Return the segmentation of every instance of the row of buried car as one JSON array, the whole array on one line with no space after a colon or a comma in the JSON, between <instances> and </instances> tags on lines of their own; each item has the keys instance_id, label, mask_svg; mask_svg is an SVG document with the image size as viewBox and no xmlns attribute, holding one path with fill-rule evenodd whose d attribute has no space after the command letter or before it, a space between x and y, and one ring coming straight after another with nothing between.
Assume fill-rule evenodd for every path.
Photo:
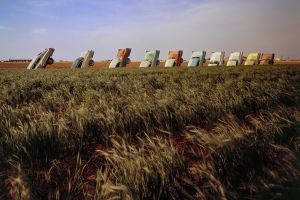
<instances>
[{"instance_id":1,"label":"row of buried car","mask_svg":"<svg viewBox=\"0 0 300 200\"><path fill-rule=\"evenodd\" d=\"M236 66L244 64L248 66L261 64L262 65L269 65L274 64L274 54L250 53L245 60L242 52L235 52L230 54L229 58L226 65L229 66ZM43 68L54 63L52 56L55 50L52 48L48 48L36 56L30 63L26 69L36 69ZM95 51L89 50L84 52L72 63L71 67L72 69L85 68L94 65L93 57ZM131 52L130 47L125 49L119 49L116 58L111 61L109 68L113 68L124 67L131 62L129 57ZM153 51L147 51L143 60L140 65L141 68L154 67L160 64L159 58L160 50L155 50ZM181 50L177 51L169 51L168 58L165 63L165 67L171 67L180 66L183 61L182 56L184 51ZM188 63L188 67L195 67L202 66L206 61L206 51L194 51ZM210 58L208 66L223 66L225 63L225 52L213 52Z\"/></svg>"}]
</instances>

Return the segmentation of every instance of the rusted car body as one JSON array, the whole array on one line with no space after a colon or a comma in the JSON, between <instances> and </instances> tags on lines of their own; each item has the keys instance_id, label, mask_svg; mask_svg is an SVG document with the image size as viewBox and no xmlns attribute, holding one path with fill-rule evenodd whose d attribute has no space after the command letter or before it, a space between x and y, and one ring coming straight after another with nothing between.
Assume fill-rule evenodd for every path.
<instances>
[{"instance_id":1,"label":"rusted car body","mask_svg":"<svg viewBox=\"0 0 300 200\"><path fill-rule=\"evenodd\" d=\"M54 48L47 48L42 52L40 53L33 59L32 60L28 66L27 69L35 69L46 68L47 65L50 65L54 63L54 58L53 60L52 56L55 50Z\"/></svg>"},{"instance_id":2,"label":"rusted car body","mask_svg":"<svg viewBox=\"0 0 300 200\"><path fill-rule=\"evenodd\" d=\"M183 61L182 57L183 53L183 51L181 50L177 50L179 51L169 51L168 55L168 59L166 60L165 67L171 67L180 66Z\"/></svg>"},{"instance_id":3,"label":"rusted car body","mask_svg":"<svg viewBox=\"0 0 300 200\"><path fill-rule=\"evenodd\" d=\"M271 53L273 54L267 54L263 53L265 54L261 54L260 61L260 65L273 65L274 63L275 54Z\"/></svg>"},{"instance_id":4,"label":"rusted car body","mask_svg":"<svg viewBox=\"0 0 300 200\"><path fill-rule=\"evenodd\" d=\"M131 53L131 48L127 48L125 49L119 49L117 54L117 58L113 59L110 64L109 67L110 68L126 67L126 65L130 63L130 61L129 57Z\"/></svg>"}]
</instances>

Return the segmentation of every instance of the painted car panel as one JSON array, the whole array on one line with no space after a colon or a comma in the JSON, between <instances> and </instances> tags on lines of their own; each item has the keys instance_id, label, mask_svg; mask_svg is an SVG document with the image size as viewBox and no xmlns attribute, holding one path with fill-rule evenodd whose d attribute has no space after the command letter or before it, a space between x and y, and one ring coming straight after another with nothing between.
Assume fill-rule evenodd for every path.
<instances>
[{"instance_id":1,"label":"painted car panel","mask_svg":"<svg viewBox=\"0 0 300 200\"><path fill-rule=\"evenodd\" d=\"M55 50L54 48L47 48L42 52L37 55L30 63L27 68L28 69L37 69L44 68L49 64L53 64L54 60L53 60L52 56Z\"/></svg>"},{"instance_id":2,"label":"painted car panel","mask_svg":"<svg viewBox=\"0 0 300 200\"><path fill-rule=\"evenodd\" d=\"M172 67L176 66L176 59L168 59L167 61L166 59L165 67Z\"/></svg>"},{"instance_id":3,"label":"painted car panel","mask_svg":"<svg viewBox=\"0 0 300 200\"><path fill-rule=\"evenodd\" d=\"M231 53L229 57L229 59L227 63L227 66L237 66L242 64L243 60L243 52L233 52L235 53Z\"/></svg>"},{"instance_id":4,"label":"painted car panel","mask_svg":"<svg viewBox=\"0 0 300 200\"><path fill-rule=\"evenodd\" d=\"M35 69L36 65L40 60L42 56L41 55L40 53L39 55L33 58L27 68L28 69Z\"/></svg>"},{"instance_id":5,"label":"painted car panel","mask_svg":"<svg viewBox=\"0 0 300 200\"><path fill-rule=\"evenodd\" d=\"M81 56L82 57L84 58L81 68L85 68L91 66L93 64L93 60L92 59L94 55L94 51L93 50L89 50L87 51L82 53Z\"/></svg>"},{"instance_id":6,"label":"painted car panel","mask_svg":"<svg viewBox=\"0 0 300 200\"><path fill-rule=\"evenodd\" d=\"M225 52L221 51L223 52L216 52L212 53L209 64L207 65L210 66L222 66L224 63Z\"/></svg>"},{"instance_id":7,"label":"painted car panel","mask_svg":"<svg viewBox=\"0 0 300 200\"><path fill-rule=\"evenodd\" d=\"M76 69L81 68L82 64L82 63L84 59L83 57L80 57L78 58L73 62L71 67L72 69Z\"/></svg>"},{"instance_id":8,"label":"painted car panel","mask_svg":"<svg viewBox=\"0 0 300 200\"><path fill-rule=\"evenodd\" d=\"M140 68L146 68L151 66L151 62L146 60L147 61L142 61L140 65Z\"/></svg>"},{"instance_id":9,"label":"painted car panel","mask_svg":"<svg viewBox=\"0 0 300 200\"><path fill-rule=\"evenodd\" d=\"M260 55L262 54L258 53L250 53L247 58L244 65L247 66L251 66L260 64L259 63Z\"/></svg>"},{"instance_id":10,"label":"painted car panel","mask_svg":"<svg viewBox=\"0 0 300 200\"><path fill-rule=\"evenodd\" d=\"M117 58L113 59L111 62L109 66L109 68L126 67L126 65L130 63L130 59L129 57L131 53L131 48L126 48L124 49L119 49L117 54Z\"/></svg>"},{"instance_id":11,"label":"painted car panel","mask_svg":"<svg viewBox=\"0 0 300 200\"><path fill-rule=\"evenodd\" d=\"M116 58L112 60L109 66L109 68L117 68L121 66L119 66L121 61L119 58Z\"/></svg>"},{"instance_id":12,"label":"painted car panel","mask_svg":"<svg viewBox=\"0 0 300 200\"><path fill-rule=\"evenodd\" d=\"M193 52L188 64L188 67L194 67L203 66L204 60L205 62L206 51L195 51Z\"/></svg>"},{"instance_id":13,"label":"painted car panel","mask_svg":"<svg viewBox=\"0 0 300 200\"><path fill-rule=\"evenodd\" d=\"M200 59L198 58L192 58L189 60L188 67L198 67L200 63Z\"/></svg>"}]
</instances>

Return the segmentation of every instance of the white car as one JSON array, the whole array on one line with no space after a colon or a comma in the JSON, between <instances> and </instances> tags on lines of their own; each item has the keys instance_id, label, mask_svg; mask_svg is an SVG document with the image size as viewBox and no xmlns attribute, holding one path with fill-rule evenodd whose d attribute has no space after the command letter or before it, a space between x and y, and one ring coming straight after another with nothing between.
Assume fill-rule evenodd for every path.
<instances>
[{"instance_id":1,"label":"white car","mask_svg":"<svg viewBox=\"0 0 300 200\"><path fill-rule=\"evenodd\" d=\"M203 66L203 64L205 61L206 51L195 51L193 52L188 64L188 67L194 67Z\"/></svg>"},{"instance_id":2,"label":"white car","mask_svg":"<svg viewBox=\"0 0 300 200\"><path fill-rule=\"evenodd\" d=\"M222 66L224 63L225 52L223 51L219 51L221 52L216 52L212 53L208 66Z\"/></svg>"},{"instance_id":3,"label":"white car","mask_svg":"<svg viewBox=\"0 0 300 200\"><path fill-rule=\"evenodd\" d=\"M54 48L47 48L42 52L40 53L33 59L32 60L28 66L27 69L35 69L46 68L47 65L50 65L54 63L54 58L53 60L52 56L55 50Z\"/></svg>"},{"instance_id":4,"label":"white car","mask_svg":"<svg viewBox=\"0 0 300 200\"><path fill-rule=\"evenodd\" d=\"M158 60L160 52L159 50L154 50L156 51L146 51L145 58L144 56L144 61L141 62L140 67L142 68L153 67L157 67L155 66L159 65L159 60Z\"/></svg>"},{"instance_id":5,"label":"white car","mask_svg":"<svg viewBox=\"0 0 300 200\"><path fill-rule=\"evenodd\" d=\"M76 69L81 68L85 68L91 66L95 65L94 64L94 63L93 59L92 59L94 55L94 51L93 50L90 50L83 52L80 57L75 60L72 65L71 68Z\"/></svg>"},{"instance_id":6,"label":"white car","mask_svg":"<svg viewBox=\"0 0 300 200\"><path fill-rule=\"evenodd\" d=\"M222 66L224 63L225 52L216 52L212 53L209 64L207 65L210 66Z\"/></svg>"},{"instance_id":7,"label":"white car","mask_svg":"<svg viewBox=\"0 0 300 200\"><path fill-rule=\"evenodd\" d=\"M229 59L227 63L227 66L235 66L242 65L243 59L243 52L233 52L235 53L231 53L229 57Z\"/></svg>"},{"instance_id":8,"label":"white car","mask_svg":"<svg viewBox=\"0 0 300 200\"><path fill-rule=\"evenodd\" d=\"M109 66L109 68L113 68L124 67L128 64L130 63L130 58L129 58L131 51L130 47L125 49L119 49L118 51L117 58L113 59L111 62Z\"/></svg>"}]
</instances>

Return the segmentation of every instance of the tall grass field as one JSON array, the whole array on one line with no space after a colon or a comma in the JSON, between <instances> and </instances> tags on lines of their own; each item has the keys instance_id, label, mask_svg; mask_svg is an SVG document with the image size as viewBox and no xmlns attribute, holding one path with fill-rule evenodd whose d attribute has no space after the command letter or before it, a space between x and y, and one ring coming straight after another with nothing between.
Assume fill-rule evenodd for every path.
<instances>
[{"instance_id":1,"label":"tall grass field","mask_svg":"<svg viewBox=\"0 0 300 200\"><path fill-rule=\"evenodd\" d=\"M229 67L207 67L187 69L128 69L102 70L96 69L74 70L60 69L28 71L24 70L0 70L0 199L29 200L49 199L60 200L141 200L254 199L300 199L300 65L287 65L285 66Z\"/></svg>"}]
</instances>

